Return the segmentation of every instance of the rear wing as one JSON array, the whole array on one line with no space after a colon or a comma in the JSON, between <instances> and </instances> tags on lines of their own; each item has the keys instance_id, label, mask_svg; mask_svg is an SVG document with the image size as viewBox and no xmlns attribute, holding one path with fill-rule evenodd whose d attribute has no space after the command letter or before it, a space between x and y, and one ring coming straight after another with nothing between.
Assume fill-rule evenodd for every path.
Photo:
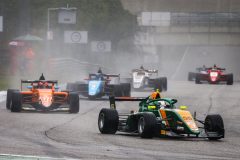
<instances>
[{"instance_id":1,"label":"rear wing","mask_svg":"<svg viewBox=\"0 0 240 160\"><path fill-rule=\"evenodd\" d=\"M218 68L211 67L206 69L209 70L220 70L225 71L227 69L225 68L220 68L216 67Z\"/></svg>"},{"instance_id":2,"label":"rear wing","mask_svg":"<svg viewBox=\"0 0 240 160\"><path fill-rule=\"evenodd\" d=\"M22 84L27 83L32 83L30 84L42 82L45 83L45 82L53 84L58 84L58 81L56 80L21 80L21 91L22 89Z\"/></svg>"},{"instance_id":3,"label":"rear wing","mask_svg":"<svg viewBox=\"0 0 240 160\"><path fill-rule=\"evenodd\" d=\"M101 77L105 80L110 80L111 77L116 77L120 79L120 74L89 74L89 78L85 80L89 80L92 79L93 76L94 78L97 77Z\"/></svg>"},{"instance_id":4,"label":"rear wing","mask_svg":"<svg viewBox=\"0 0 240 160\"><path fill-rule=\"evenodd\" d=\"M21 83L35 83L44 82L56 84L59 82L56 80L21 80Z\"/></svg>"},{"instance_id":5,"label":"rear wing","mask_svg":"<svg viewBox=\"0 0 240 160\"><path fill-rule=\"evenodd\" d=\"M120 74L104 74L104 76L109 77L120 77Z\"/></svg>"},{"instance_id":6,"label":"rear wing","mask_svg":"<svg viewBox=\"0 0 240 160\"><path fill-rule=\"evenodd\" d=\"M119 101L140 101L140 102L147 99L145 98L147 97L119 97L109 96L110 108L112 109L116 109L116 103L114 102Z\"/></svg>"},{"instance_id":7,"label":"rear wing","mask_svg":"<svg viewBox=\"0 0 240 160\"><path fill-rule=\"evenodd\" d=\"M158 73L158 70L150 69L133 69L132 72L143 72L154 73Z\"/></svg>"},{"instance_id":8,"label":"rear wing","mask_svg":"<svg viewBox=\"0 0 240 160\"><path fill-rule=\"evenodd\" d=\"M108 77L120 77L120 74L101 74L103 76ZM89 76L94 76L101 75L99 74L98 74L93 73L89 74Z\"/></svg>"},{"instance_id":9,"label":"rear wing","mask_svg":"<svg viewBox=\"0 0 240 160\"><path fill-rule=\"evenodd\" d=\"M152 73L158 73L158 70L146 70L147 72Z\"/></svg>"}]
</instances>

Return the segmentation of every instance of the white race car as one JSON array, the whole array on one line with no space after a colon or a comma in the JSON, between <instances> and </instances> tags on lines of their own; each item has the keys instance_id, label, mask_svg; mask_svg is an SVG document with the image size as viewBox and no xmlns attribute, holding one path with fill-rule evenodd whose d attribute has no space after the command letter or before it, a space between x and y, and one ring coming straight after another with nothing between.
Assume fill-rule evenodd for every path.
<instances>
[{"instance_id":1,"label":"white race car","mask_svg":"<svg viewBox=\"0 0 240 160\"><path fill-rule=\"evenodd\" d=\"M132 77L130 80L131 80L132 88L136 90L140 89L139 90L147 88L154 88L155 90L158 89L161 91L166 91L167 89L167 77L158 77L158 70L150 70L141 68L139 69L133 69L131 73Z\"/></svg>"}]
</instances>

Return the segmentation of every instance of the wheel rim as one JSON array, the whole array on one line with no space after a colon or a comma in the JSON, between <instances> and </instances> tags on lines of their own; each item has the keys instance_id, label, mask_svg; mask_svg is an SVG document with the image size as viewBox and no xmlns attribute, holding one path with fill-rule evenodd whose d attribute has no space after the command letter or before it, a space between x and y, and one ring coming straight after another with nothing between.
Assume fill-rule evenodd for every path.
<instances>
[{"instance_id":1,"label":"wheel rim","mask_svg":"<svg viewBox=\"0 0 240 160\"><path fill-rule=\"evenodd\" d=\"M139 133L142 134L144 130L144 128L145 122L143 117L142 116L139 120L138 129Z\"/></svg>"},{"instance_id":2,"label":"wheel rim","mask_svg":"<svg viewBox=\"0 0 240 160\"><path fill-rule=\"evenodd\" d=\"M98 124L100 129L102 130L104 126L104 114L102 112L100 115Z\"/></svg>"}]
</instances>

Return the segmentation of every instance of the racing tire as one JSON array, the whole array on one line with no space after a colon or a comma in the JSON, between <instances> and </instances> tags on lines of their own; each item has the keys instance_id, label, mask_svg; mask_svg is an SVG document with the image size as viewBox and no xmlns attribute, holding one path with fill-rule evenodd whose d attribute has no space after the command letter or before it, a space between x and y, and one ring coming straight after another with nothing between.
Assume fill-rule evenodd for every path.
<instances>
[{"instance_id":1,"label":"racing tire","mask_svg":"<svg viewBox=\"0 0 240 160\"><path fill-rule=\"evenodd\" d=\"M209 140L217 140L221 138L224 138L225 133L224 129L224 125L222 117L218 114L213 114L215 115L207 115L207 117L205 119L204 124L204 128L207 135L209 134L207 133L214 132L219 133L217 134L221 136L213 137L208 137Z\"/></svg>"},{"instance_id":2,"label":"racing tire","mask_svg":"<svg viewBox=\"0 0 240 160\"><path fill-rule=\"evenodd\" d=\"M121 96L126 96L127 97L131 96L131 87L130 83L123 83L121 84L122 88L121 86L123 95Z\"/></svg>"},{"instance_id":3,"label":"racing tire","mask_svg":"<svg viewBox=\"0 0 240 160\"><path fill-rule=\"evenodd\" d=\"M78 94L74 93L70 93L69 96L69 113L78 113L79 111L79 107L80 109L79 104L79 98Z\"/></svg>"},{"instance_id":4,"label":"racing tire","mask_svg":"<svg viewBox=\"0 0 240 160\"><path fill-rule=\"evenodd\" d=\"M167 91L167 77L162 77L162 82L163 80L162 87L163 91Z\"/></svg>"},{"instance_id":5,"label":"racing tire","mask_svg":"<svg viewBox=\"0 0 240 160\"><path fill-rule=\"evenodd\" d=\"M115 134L118 128L119 120L119 116L117 110L113 109L102 108L100 112L98 118L98 125L99 131L103 134Z\"/></svg>"},{"instance_id":6,"label":"racing tire","mask_svg":"<svg viewBox=\"0 0 240 160\"><path fill-rule=\"evenodd\" d=\"M200 84L201 83L200 80L200 76L201 75L197 74L196 73L195 84Z\"/></svg>"},{"instance_id":7,"label":"racing tire","mask_svg":"<svg viewBox=\"0 0 240 160\"><path fill-rule=\"evenodd\" d=\"M88 84L84 83L80 83L76 84L76 92L77 90L79 94L84 96L87 97L88 95Z\"/></svg>"},{"instance_id":8,"label":"racing tire","mask_svg":"<svg viewBox=\"0 0 240 160\"><path fill-rule=\"evenodd\" d=\"M138 132L141 138L152 138L154 136L156 124L156 116L152 113L143 113L138 120Z\"/></svg>"},{"instance_id":9,"label":"racing tire","mask_svg":"<svg viewBox=\"0 0 240 160\"><path fill-rule=\"evenodd\" d=\"M229 74L228 76L227 74L227 85L233 85L233 74Z\"/></svg>"},{"instance_id":10,"label":"racing tire","mask_svg":"<svg viewBox=\"0 0 240 160\"><path fill-rule=\"evenodd\" d=\"M145 77L143 81L144 82L142 88L145 88L149 86L149 78L147 77Z\"/></svg>"},{"instance_id":11,"label":"racing tire","mask_svg":"<svg viewBox=\"0 0 240 160\"><path fill-rule=\"evenodd\" d=\"M113 88L113 95L116 97L120 97L124 96L124 90L122 85L114 85Z\"/></svg>"},{"instance_id":12,"label":"racing tire","mask_svg":"<svg viewBox=\"0 0 240 160\"><path fill-rule=\"evenodd\" d=\"M159 90L160 92L163 91L162 85L163 86L162 84L163 82L161 78L158 78L154 80L154 90L160 89Z\"/></svg>"},{"instance_id":13,"label":"racing tire","mask_svg":"<svg viewBox=\"0 0 240 160\"><path fill-rule=\"evenodd\" d=\"M12 100L12 96L13 92L17 91L19 90L13 89L8 89L7 91L6 104L6 109L8 109L9 110L11 106Z\"/></svg>"},{"instance_id":14,"label":"racing tire","mask_svg":"<svg viewBox=\"0 0 240 160\"><path fill-rule=\"evenodd\" d=\"M12 103L10 107L12 113L13 112L20 112L22 109L22 96L20 92L18 91L14 91L12 94Z\"/></svg>"},{"instance_id":15,"label":"racing tire","mask_svg":"<svg viewBox=\"0 0 240 160\"><path fill-rule=\"evenodd\" d=\"M194 81L196 77L196 73L190 72L188 74L188 81Z\"/></svg>"},{"instance_id":16,"label":"racing tire","mask_svg":"<svg viewBox=\"0 0 240 160\"><path fill-rule=\"evenodd\" d=\"M67 83L66 88L66 90L70 91L74 91L74 87L75 83Z\"/></svg>"}]
</instances>

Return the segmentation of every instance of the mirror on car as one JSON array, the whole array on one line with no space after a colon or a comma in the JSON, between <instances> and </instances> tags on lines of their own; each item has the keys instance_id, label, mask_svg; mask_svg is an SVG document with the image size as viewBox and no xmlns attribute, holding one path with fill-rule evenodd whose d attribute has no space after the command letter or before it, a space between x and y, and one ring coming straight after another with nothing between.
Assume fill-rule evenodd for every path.
<instances>
[{"instance_id":1,"label":"mirror on car","mask_svg":"<svg viewBox=\"0 0 240 160\"><path fill-rule=\"evenodd\" d=\"M155 110L156 108L157 107L153 105L149 105L148 108L148 110Z\"/></svg>"},{"instance_id":2,"label":"mirror on car","mask_svg":"<svg viewBox=\"0 0 240 160\"><path fill-rule=\"evenodd\" d=\"M184 110L185 110L189 107L185 106L180 106L179 109Z\"/></svg>"}]
</instances>

